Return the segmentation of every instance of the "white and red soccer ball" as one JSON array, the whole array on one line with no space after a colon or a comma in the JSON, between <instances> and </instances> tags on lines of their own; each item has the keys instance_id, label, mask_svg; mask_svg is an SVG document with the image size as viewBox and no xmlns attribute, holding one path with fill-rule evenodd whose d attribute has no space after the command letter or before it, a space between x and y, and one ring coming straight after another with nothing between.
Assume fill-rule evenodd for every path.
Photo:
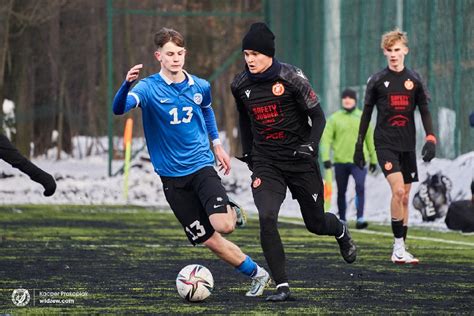
<instances>
[{"instance_id":1,"label":"white and red soccer ball","mask_svg":"<svg viewBox=\"0 0 474 316\"><path fill-rule=\"evenodd\" d=\"M192 264L184 267L178 274L176 280L176 284L177 290L180 296L188 301L193 302L197 302L205 300L211 293L213 289L214 285L213 277L210 271L205 267L201 265L197 264Z\"/></svg>"}]
</instances>

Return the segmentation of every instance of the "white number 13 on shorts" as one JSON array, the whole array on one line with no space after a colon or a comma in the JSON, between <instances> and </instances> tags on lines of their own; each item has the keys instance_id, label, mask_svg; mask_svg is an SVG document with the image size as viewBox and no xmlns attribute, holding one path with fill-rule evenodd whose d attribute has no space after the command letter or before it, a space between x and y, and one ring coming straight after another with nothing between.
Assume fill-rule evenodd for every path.
<instances>
[{"instance_id":1,"label":"white number 13 on shorts","mask_svg":"<svg viewBox=\"0 0 474 316\"><path fill-rule=\"evenodd\" d=\"M190 235L191 235L193 241L205 235L205 230L204 226L202 226L198 220L197 220L192 223L192 224L185 228L186 232Z\"/></svg>"}]
</instances>

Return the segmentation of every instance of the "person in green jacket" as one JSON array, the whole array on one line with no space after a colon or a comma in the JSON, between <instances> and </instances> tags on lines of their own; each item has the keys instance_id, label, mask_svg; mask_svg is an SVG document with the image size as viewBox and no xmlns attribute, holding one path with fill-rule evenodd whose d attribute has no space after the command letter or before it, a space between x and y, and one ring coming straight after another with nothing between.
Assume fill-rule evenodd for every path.
<instances>
[{"instance_id":1,"label":"person in green jacket","mask_svg":"<svg viewBox=\"0 0 474 316\"><path fill-rule=\"evenodd\" d=\"M328 120L322 137L321 146L321 155L325 169L330 169L333 165L330 158L330 151L333 150L333 158L337 188L337 202L340 220L346 222L346 193L349 177L351 174L355 180L357 217L356 229L365 229L368 225L364 218L364 206L365 196L364 189L367 172L367 168L361 169L356 166L353 162L354 149L357 139L357 133L360 122L362 111L357 108L357 96L355 91L350 89L345 89L342 93L342 108L331 115ZM377 159L373 139L373 129L369 126L369 130L365 138L364 151L366 157L370 157L369 171L372 173L376 170Z\"/></svg>"}]
</instances>

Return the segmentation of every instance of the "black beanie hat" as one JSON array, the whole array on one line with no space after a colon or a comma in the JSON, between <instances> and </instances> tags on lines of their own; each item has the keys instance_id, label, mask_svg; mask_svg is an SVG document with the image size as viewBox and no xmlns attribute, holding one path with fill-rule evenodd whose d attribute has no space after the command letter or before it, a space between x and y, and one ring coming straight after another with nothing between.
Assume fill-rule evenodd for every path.
<instances>
[{"instance_id":1,"label":"black beanie hat","mask_svg":"<svg viewBox=\"0 0 474 316\"><path fill-rule=\"evenodd\" d=\"M273 58L275 54L275 44L274 42L275 36L265 23L258 22L253 24L252 24L249 30L242 40L242 50L253 50Z\"/></svg>"},{"instance_id":2,"label":"black beanie hat","mask_svg":"<svg viewBox=\"0 0 474 316\"><path fill-rule=\"evenodd\" d=\"M357 95L355 91L351 89L346 89L342 92L341 97L341 99L345 99L343 98L349 97L355 100L357 100Z\"/></svg>"}]
</instances>

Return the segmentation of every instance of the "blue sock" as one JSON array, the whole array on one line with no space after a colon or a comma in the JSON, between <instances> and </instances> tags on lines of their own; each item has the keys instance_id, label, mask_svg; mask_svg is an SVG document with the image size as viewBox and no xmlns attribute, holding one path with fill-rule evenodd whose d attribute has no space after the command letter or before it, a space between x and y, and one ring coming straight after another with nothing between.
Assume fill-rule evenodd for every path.
<instances>
[{"instance_id":1,"label":"blue sock","mask_svg":"<svg viewBox=\"0 0 474 316\"><path fill-rule=\"evenodd\" d=\"M246 256L245 260L238 266L236 268L237 270L246 275L252 277L257 273L257 264L248 256Z\"/></svg>"}]
</instances>

